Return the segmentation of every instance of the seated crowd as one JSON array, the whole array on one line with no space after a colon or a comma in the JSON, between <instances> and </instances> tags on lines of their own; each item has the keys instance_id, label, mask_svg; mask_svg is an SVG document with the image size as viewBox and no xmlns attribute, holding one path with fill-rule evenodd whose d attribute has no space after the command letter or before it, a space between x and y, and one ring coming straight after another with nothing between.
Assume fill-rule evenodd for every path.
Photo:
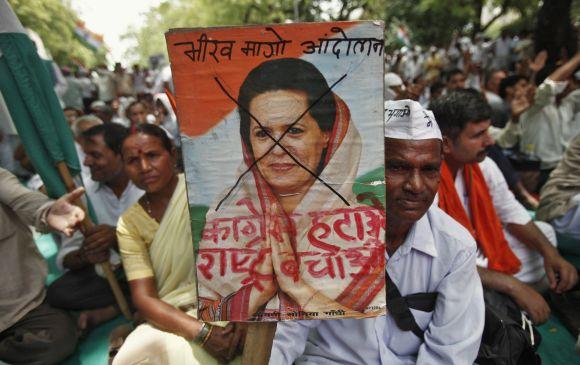
<instances>
[{"instance_id":1,"label":"seated crowd","mask_svg":"<svg viewBox=\"0 0 580 365\"><path fill-rule=\"evenodd\" d=\"M578 290L578 270L558 252L558 237L569 237L576 245L572 250L580 253L580 96L578 92L580 55L575 55L541 78L541 59L525 74L509 74L503 69L492 70L476 88L466 88L466 79L473 78L468 65L425 83L415 79L405 84L396 73L386 73L385 84L391 100L385 101L385 111L408 107L411 113L385 121L386 244L387 300L419 293L437 293L433 306L427 310L405 308L412 319L410 327L403 325L395 307L377 318L279 322L272 346L270 364L472 364L478 356L486 324L486 294L492 292L506 296L537 325L548 321L551 309L545 297ZM206 323L197 319L195 262L184 177L180 170L179 140L175 114L165 93L151 99L125 100L125 105L115 105L115 100L85 102L89 115L76 108L64 108L75 139L86 193L99 224L80 233L71 230L83 217L71 204L82 194L77 192L52 202L41 194L22 188L11 173L0 168L1 272L12 280L0 289L0 360L13 364L56 364L74 351L79 336L120 315L120 310L98 264L110 261L138 325L111 348L112 364L240 364L247 327L239 323ZM46 266L35 247L27 224L63 232L55 235L60 246L56 261L63 274L45 290ZM66 310L78 313L75 326ZM26 154L21 150L18 159L25 168ZM537 210L535 221L528 210Z\"/></svg>"}]
</instances>

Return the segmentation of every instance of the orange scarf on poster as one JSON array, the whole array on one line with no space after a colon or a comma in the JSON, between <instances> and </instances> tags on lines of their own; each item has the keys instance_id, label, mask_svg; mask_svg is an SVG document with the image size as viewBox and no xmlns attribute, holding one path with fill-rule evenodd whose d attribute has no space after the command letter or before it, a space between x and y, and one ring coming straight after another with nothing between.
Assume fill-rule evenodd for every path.
<instances>
[{"instance_id":1,"label":"orange scarf on poster","mask_svg":"<svg viewBox=\"0 0 580 365\"><path fill-rule=\"evenodd\" d=\"M439 188L439 207L462 225L467 228L488 260L488 269L514 275L519 271L521 263L511 249L504 235L502 227L492 202L493 201L478 163L466 164L463 169L465 185L469 200L471 219L464 208L456 190L454 180L446 163L444 162L441 169L441 182Z\"/></svg>"}]
</instances>

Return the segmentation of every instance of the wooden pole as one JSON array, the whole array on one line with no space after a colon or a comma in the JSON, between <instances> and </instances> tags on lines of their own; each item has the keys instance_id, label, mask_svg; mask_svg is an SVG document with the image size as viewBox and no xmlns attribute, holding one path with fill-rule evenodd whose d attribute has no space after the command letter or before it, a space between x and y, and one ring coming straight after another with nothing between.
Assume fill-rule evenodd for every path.
<instances>
[{"instance_id":1,"label":"wooden pole","mask_svg":"<svg viewBox=\"0 0 580 365\"><path fill-rule=\"evenodd\" d=\"M249 324L246 336L242 358L242 365L267 365L269 362L273 340L276 331L277 323L275 322L255 322Z\"/></svg>"},{"instance_id":2,"label":"wooden pole","mask_svg":"<svg viewBox=\"0 0 580 365\"><path fill-rule=\"evenodd\" d=\"M100 265L112 290L117 303L122 313L127 320L132 320L132 316L128 304L111 267L110 262L106 261ZM63 181L68 192L73 191L76 187L69 170L65 162L62 161L55 164ZM76 204L85 212L85 218L82 223L83 228L82 231L85 232L94 225L89 218L88 210L80 200Z\"/></svg>"}]
</instances>

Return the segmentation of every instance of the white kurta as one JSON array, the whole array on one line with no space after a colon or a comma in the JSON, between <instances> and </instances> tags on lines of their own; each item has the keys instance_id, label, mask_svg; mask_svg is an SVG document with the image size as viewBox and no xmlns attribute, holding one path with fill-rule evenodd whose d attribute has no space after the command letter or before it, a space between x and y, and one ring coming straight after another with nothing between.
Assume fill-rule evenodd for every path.
<instances>
[{"instance_id":1,"label":"white kurta","mask_svg":"<svg viewBox=\"0 0 580 365\"><path fill-rule=\"evenodd\" d=\"M119 218L128 208L137 202L144 192L138 188L130 181L125 189L119 198L116 196L110 188L103 184L96 182L89 178L84 181L86 192L89 198L99 224L104 224L112 226L116 226ZM61 240L62 244L57 255L56 262L59 269L63 270L63 260L66 255L81 248L84 237L78 230L71 237L61 236ZM116 251L111 250L110 262L117 265L121 262L120 257Z\"/></svg>"},{"instance_id":2,"label":"white kurta","mask_svg":"<svg viewBox=\"0 0 580 365\"><path fill-rule=\"evenodd\" d=\"M537 89L534 103L520 118L521 137L520 148L522 152L538 157L541 161L541 169L553 169L561 158L569 141L580 128L576 124L575 114L580 108L580 94L574 92L563 99L559 106L555 102L556 96L565 89L567 82L557 82L547 78Z\"/></svg>"},{"instance_id":3,"label":"white kurta","mask_svg":"<svg viewBox=\"0 0 580 365\"><path fill-rule=\"evenodd\" d=\"M513 276L519 280L526 283L533 283L539 281L545 274L542 257L539 253L520 241L505 229L506 225L510 223L524 225L531 221L531 216L527 211L517 200L509 189L503 175L493 160L487 158L479 165L493 201L494 207L504 228L504 235L514 253L520 260L522 264L520 271ZM465 186L465 182L463 176L463 169L460 169L455 179L455 187L459 197L468 215L470 215L469 200ZM548 238L553 245L556 246L556 239L554 230L549 224L542 222L536 222L537 226ZM483 267L487 267L487 259L479 249L478 251L477 265Z\"/></svg>"},{"instance_id":4,"label":"white kurta","mask_svg":"<svg viewBox=\"0 0 580 365\"><path fill-rule=\"evenodd\" d=\"M421 292L438 292L438 297L434 311L429 313L411 310L419 327L425 331L424 343L411 332L400 331L390 315L364 319L321 320L282 322L278 324L270 360L271 365L294 364L300 365L309 364L325 365L337 364L472 364L478 352L484 323L484 307L481 283L475 266L476 245L469 232L437 207L433 205L426 214L411 228L404 243L387 262L387 271L403 296Z\"/></svg>"}]
</instances>

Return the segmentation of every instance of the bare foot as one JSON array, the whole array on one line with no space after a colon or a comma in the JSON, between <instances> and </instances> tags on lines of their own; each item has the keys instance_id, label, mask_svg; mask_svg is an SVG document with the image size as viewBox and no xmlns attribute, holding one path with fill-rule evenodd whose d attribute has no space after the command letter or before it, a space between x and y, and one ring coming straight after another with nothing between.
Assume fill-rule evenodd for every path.
<instances>
[{"instance_id":1,"label":"bare foot","mask_svg":"<svg viewBox=\"0 0 580 365\"><path fill-rule=\"evenodd\" d=\"M120 310L116 307L111 305L106 307L91 310L87 310L80 313L77 323L78 328L84 333L86 333L97 326L114 318L120 314Z\"/></svg>"}]
</instances>

